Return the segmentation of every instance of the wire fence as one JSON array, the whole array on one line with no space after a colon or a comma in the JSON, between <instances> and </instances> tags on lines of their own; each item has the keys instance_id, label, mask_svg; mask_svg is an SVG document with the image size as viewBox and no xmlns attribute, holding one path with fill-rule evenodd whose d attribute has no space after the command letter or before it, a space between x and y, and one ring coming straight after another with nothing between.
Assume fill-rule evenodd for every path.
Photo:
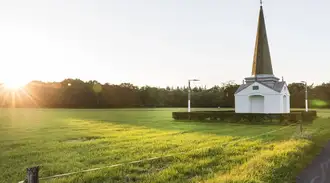
<instances>
[{"instance_id":1,"label":"wire fence","mask_svg":"<svg viewBox=\"0 0 330 183\"><path fill-rule=\"evenodd\" d=\"M191 151L180 152L167 155L160 156L149 158L134 161L115 164L96 168L87 169L79 171L72 172L54 175L52 176L43 177L39 178L38 176L38 172L35 172L27 171L28 174L27 177L34 177L34 179L31 181L27 183L35 183L33 180L37 181L38 180L46 180L56 178L60 178L72 175L90 172L111 168L122 166L144 162L147 162L153 160L164 158L173 157L179 155L191 153L192 151L197 152L195 151L206 150L213 148L211 147L201 147L203 148L198 148ZM281 128L263 133L254 136L243 138L242 138L225 143L221 144L223 146L236 143L247 140L250 140L259 137L269 134L271 134L288 128L297 125L295 124L290 124L292 125L285 126ZM27 180L24 180L19 182L19 183L23 183ZM34 173L36 175L30 175ZM39 166L38 169L39 171Z\"/></svg>"}]
</instances>

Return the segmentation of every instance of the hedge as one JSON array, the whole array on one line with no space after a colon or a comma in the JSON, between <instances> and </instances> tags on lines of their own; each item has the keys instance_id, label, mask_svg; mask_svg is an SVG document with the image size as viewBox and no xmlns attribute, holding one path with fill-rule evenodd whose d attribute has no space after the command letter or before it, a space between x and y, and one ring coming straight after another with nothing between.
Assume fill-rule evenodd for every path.
<instances>
[{"instance_id":1,"label":"hedge","mask_svg":"<svg viewBox=\"0 0 330 183\"><path fill-rule=\"evenodd\" d=\"M310 123L317 117L317 111L307 111L309 112L301 111L292 111L286 114L269 114L247 113L236 113L232 110L233 111L203 111L189 112L191 113L185 112L173 112L172 115L173 119L178 120L186 120L209 121L220 121L233 122L240 123L238 122L259 123L268 123L266 122L274 123L278 122L284 124L301 122Z\"/></svg>"}]
</instances>

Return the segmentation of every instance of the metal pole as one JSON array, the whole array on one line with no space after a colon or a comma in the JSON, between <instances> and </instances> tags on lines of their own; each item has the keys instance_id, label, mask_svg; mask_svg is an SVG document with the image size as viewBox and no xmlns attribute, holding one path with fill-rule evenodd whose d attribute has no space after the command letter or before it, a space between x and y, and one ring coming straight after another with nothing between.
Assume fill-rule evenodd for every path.
<instances>
[{"instance_id":1,"label":"metal pole","mask_svg":"<svg viewBox=\"0 0 330 183\"><path fill-rule=\"evenodd\" d=\"M190 84L190 80L188 80L188 112L190 112L190 103L191 97L190 94L191 96Z\"/></svg>"},{"instance_id":2,"label":"metal pole","mask_svg":"<svg viewBox=\"0 0 330 183\"><path fill-rule=\"evenodd\" d=\"M307 82L305 82L305 104L306 112L308 112L308 93Z\"/></svg>"}]
</instances>

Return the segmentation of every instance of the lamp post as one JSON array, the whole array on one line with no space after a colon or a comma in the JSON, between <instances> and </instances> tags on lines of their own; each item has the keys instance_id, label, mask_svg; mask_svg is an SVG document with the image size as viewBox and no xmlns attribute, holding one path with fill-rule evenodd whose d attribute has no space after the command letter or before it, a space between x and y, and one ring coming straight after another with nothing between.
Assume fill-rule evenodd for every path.
<instances>
[{"instance_id":1,"label":"lamp post","mask_svg":"<svg viewBox=\"0 0 330 183\"><path fill-rule=\"evenodd\" d=\"M305 81L301 81L305 86L305 111L308 112L308 93L307 82Z\"/></svg>"},{"instance_id":2,"label":"lamp post","mask_svg":"<svg viewBox=\"0 0 330 183\"><path fill-rule=\"evenodd\" d=\"M190 108L191 108L190 104L191 100L191 89L190 85L191 81L200 81L197 79L189 79L188 82L188 112L192 111L191 110Z\"/></svg>"}]
</instances>

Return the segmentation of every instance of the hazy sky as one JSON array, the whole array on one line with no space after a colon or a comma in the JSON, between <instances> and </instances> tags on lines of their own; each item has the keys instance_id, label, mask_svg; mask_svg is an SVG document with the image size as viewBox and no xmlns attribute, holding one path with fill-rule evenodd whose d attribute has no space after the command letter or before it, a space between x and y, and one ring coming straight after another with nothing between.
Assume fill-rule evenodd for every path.
<instances>
[{"instance_id":1,"label":"hazy sky","mask_svg":"<svg viewBox=\"0 0 330 183\"><path fill-rule=\"evenodd\" d=\"M137 85L168 86L186 85L188 78L197 78L201 80L197 85L203 85L210 86L231 80L241 83L243 78L251 75L254 45L256 33L259 8L259 0L99 0L0 0L0 59L1 63L0 81L26 81L30 80L59 81L65 78L79 78L83 80L95 80L117 84L124 82L130 82ZM320 83L329 81L330 75L330 0L264 0L264 10L274 73L277 77L284 77L287 82L306 80L310 82Z\"/></svg>"}]
</instances>

